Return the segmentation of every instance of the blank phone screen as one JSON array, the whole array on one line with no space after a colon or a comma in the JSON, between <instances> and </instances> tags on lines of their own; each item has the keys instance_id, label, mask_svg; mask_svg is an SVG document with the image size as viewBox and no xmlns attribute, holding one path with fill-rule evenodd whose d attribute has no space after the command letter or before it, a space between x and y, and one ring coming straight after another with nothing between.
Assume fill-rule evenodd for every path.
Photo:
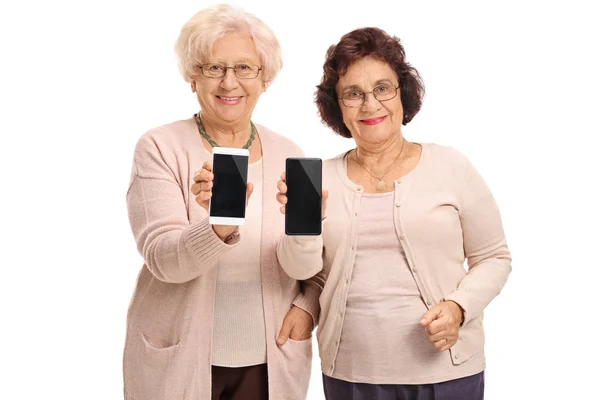
<instances>
[{"instance_id":1,"label":"blank phone screen","mask_svg":"<svg viewBox=\"0 0 600 400\"><path fill-rule=\"evenodd\" d=\"M210 209L210 216L217 217L245 218L246 202L246 190L248 166L248 157L246 156L223 154L214 154L213 159L213 172L214 176Z\"/></svg>"},{"instance_id":2,"label":"blank phone screen","mask_svg":"<svg viewBox=\"0 0 600 400\"><path fill-rule=\"evenodd\" d=\"M290 158L286 160L286 171L287 197L285 225L286 234L291 235L317 235L321 234L321 222L322 218L321 201L322 175L322 161L319 159L297 158Z\"/></svg>"}]
</instances>

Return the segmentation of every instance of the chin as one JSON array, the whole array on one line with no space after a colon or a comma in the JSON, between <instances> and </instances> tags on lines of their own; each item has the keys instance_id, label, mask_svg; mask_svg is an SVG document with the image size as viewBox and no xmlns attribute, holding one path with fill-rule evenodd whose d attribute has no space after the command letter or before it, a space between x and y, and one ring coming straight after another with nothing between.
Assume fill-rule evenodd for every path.
<instances>
[{"instance_id":1,"label":"chin","mask_svg":"<svg viewBox=\"0 0 600 400\"><path fill-rule=\"evenodd\" d=\"M229 107L228 109L224 109L220 106L218 110L218 115L222 120L227 121L234 121L239 120L245 113L244 114L244 109L245 108L236 106L234 107Z\"/></svg>"},{"instance_id":2,"label":"chin","mask_svg":"<svg viewBox=\"0 0 600 400\"><path fill-rule=\"evenodd\" d=\"M378 127L366 127L367 129L363 127L361 130L361 135L366 142L376 143L380 143L390 139L393 135L391 133L391 127L389 126L382 127L376 126Z\"/></svg>"}]
</instances>

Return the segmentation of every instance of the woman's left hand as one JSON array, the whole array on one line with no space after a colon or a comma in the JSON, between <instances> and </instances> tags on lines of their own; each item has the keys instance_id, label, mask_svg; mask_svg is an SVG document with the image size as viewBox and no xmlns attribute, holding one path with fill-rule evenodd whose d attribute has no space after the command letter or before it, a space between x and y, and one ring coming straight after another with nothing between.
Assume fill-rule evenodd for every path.
<instances>
[{"instance_id":1,"label":"woman's left hand","mask_svg":"<svg viewBox=\"0 0 600 400\"><path fill-rule=\"evenodd\" d=\"M309 339L314 326L312 316L304 310L296 306L292 306L285 317L279 334L277 338L277 344L281 346L286 343L289 338L295 341L300 341Z\"/></svg>"},{"instance_id":2,"label":"woman's left hand","mask_svg":"<svg viewBox=\"0 0 600 400\"><path fill-rule=\"evenodd\" d=\"M433 344L436 349L441 352L448 350L455 345L458 339L459 328L463 320L463 312L461 307L456 303L452 301L443 301L432 308L425 313L420 321L420 325L426 328L426 333L428 338Z\"/></svg>"}]
</instances>

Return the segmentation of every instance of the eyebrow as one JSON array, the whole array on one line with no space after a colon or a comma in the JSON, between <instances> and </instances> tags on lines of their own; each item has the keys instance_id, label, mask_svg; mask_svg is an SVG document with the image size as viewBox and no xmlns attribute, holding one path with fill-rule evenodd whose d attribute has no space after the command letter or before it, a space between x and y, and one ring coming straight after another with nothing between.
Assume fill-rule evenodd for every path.
<instances>
[{"instance_id":1,"label":"eyebrow","mask_svg":"<svg viewBox=\"0 0 600 400\"><path fill-rule=\"evenodd\" d=\"M238 59L234 62L234 65L241 64L246 64L259 65L254 61L249 58L244 58L246 57ZM219 64L226 65L227 63L223 61L212 61L214 62L209 62L206 64Z\"/></svg>"},{"instance_id":2,"label":"eyebrow","mask_svg":"<svg viewBox=\"0 0 600 400\"><path fill-rule=\"evenodd\" d=\"M362 90L362 88L358 85L347 85L342 88L342 92L345 92L350 89L358 89ZM393 82L389 79L380 79L376 81L374 87L375 87L383 83L388 83L393 84Z\"/></svg>"}]
</instances>

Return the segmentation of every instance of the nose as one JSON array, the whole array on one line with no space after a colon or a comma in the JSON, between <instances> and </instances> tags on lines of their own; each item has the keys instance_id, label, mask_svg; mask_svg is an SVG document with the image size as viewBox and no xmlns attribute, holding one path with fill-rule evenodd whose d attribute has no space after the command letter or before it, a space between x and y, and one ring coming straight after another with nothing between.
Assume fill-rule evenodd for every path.
<instances>
[{"instance_id":1,"label":"nose","mask_svg":"<svg viewBox=\"0 0 600 400\"><path fill-rule=\"evenodd\" d=\"M364 94L365 98L361 108L364 111L370 111L368 112L376 111L380 109L382 105L374 96L372 92L369 92Z\"/></svg>"},{"instance_id":2,"label":"nose","mask_svg":"<svg viewBox=\"0 0 600 400\"><path fill-rule=\"evenodd\" d=\"M233 69L232 68L228 68L225 73L225 75L222 79L220 86L224 89L228 91L230 91L236 89L238 84L238 80Z\"/></svg>"}]
</instances>

